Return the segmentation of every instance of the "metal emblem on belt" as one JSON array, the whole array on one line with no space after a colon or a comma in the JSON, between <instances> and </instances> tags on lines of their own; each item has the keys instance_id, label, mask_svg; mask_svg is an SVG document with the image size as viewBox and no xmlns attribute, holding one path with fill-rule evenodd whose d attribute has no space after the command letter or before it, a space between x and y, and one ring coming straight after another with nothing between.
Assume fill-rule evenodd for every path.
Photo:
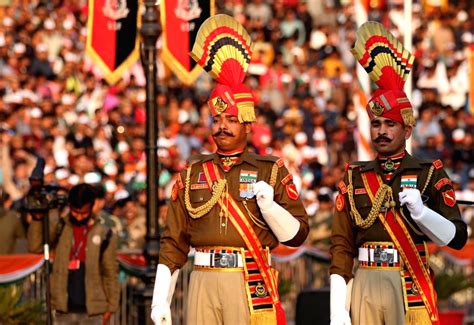
<instances>
[{"instance_id":1,"label":"metal emblem on belt","mask_svg":"<svg viewBox=\"0 0 474 325\"><path fill-rule=\"evenodd\" d=\"M259 281L255 288L255 293L257 297L264 297L268 295L268 293L265 288L263 284L260 282Z\"/></svg>"},{"instance_id":2,"label":"metal emblem on belt","mask_svg":"<svg viewBox=\"0 0 474 325\"><path fill-rule=\"evenodd\" d=\"M412 284L411 291L413 295L418 295L419 293L419 291L415 283L413 281Z\"/></svg>"}]
</instances>

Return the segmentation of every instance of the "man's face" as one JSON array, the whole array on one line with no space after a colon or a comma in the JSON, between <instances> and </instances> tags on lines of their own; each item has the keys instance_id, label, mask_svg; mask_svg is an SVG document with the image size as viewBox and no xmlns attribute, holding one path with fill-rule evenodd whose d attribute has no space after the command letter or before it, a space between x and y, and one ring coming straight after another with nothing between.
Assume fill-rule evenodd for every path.
<instances>
[{"instance_id":1,"label":"man's face","mask_svg":"<svg viewBox=\"0 0 474 325\"><path fill-rule=\"evenodd\" d=\"M402 152L405 148L406 140L411 136L412 130L412 126L405 126L400 123L393 120L382 117L377 117L371 120L370 130L372 143L375 150L380 154L384 156L390 156Z\"/></svg>"},{"instance_id":2,"label":"man's face","mask_svg":"<svg viewBox=\"0 0 474 325\"><path fill-rule=\"evenodd\" d=\"M74 207L70 207L70 212L71 216L79 222L83 222L84 221L90 217L92 213L92 203L91 205L90 203L78 208Z\"/></svg>"},{"instance_id":3,"label":"man's face","mask_svg":"<svg viewBox=\"0 0 474 325\"><path fill-rule=\"evenodd\" d=\"M247 141L247 135L251 130L251 123L240 123L237 116L224 113L219 114L221 115L217 115L213 118L212 129L212 135L215 142L219 150L227 151L243 149L246 145Z\"/></svg>"}]
</instances>

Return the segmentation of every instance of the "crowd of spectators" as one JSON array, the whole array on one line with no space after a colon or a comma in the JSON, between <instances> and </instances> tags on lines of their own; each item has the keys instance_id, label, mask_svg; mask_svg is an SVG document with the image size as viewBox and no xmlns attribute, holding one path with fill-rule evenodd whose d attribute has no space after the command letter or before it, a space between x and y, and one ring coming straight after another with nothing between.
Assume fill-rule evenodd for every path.
<instances>
[{"instance_id":1,"label":"crowd of spectators","mask_svg":"<svg viewBox=\"0 0 474 325\"><path fill-rule=\"evenodd\" d=\"M108 85L103 79L100 71L85 53L87 30L87 1L69 0L42 1L36 0L12 0L0 6L0 131L1 163L0 183L4 205L8 208L15 208L14 202L23 197L29 188L28 177L38 155L46 159L45 182L67 187L83 182L102 185L101 204L95 212L114 217L107 219L122 237L123 248L140 248L145 232L145 116L145 78L139 61L116 85ZM255 43L254 51L246 83L252 89L257 100L257 119L249 142L257 153L281 156L292 173L312 220L313 230L308 240L316 245L329 236L329 227L320 225L330 221L331 201L347 162L357 159L357 114L352 96L359 91L355 60L350 52L356 28L355 11L351 1L335 0L220 0L216 2L218 12L232 15L245 25ZM474 200L474 128L473 107L468 107L468 52L474 41L473 1L443 1L413 1L413 52L416 58L412 74L414 90L411 98L419 117L412 141L412 153L431 159L442 159L458 189L458 199ZM206 101L214 82L203 72L191 86L184 85L157 57L159 121L158 154L162 170L159 179L159 199L163 204L169 198L174 174L183 168L192 153L214 151L214 145L210 136L210 114ZM401 39L404 33L403 0L370 1L369 19L380 21ZM316 213L321 204L325 206L324 220L319 220ZM160 55L162 43L160 38L157 44ZM159 214L165 215L165 203Z\"/></svg>"}]
</instances>

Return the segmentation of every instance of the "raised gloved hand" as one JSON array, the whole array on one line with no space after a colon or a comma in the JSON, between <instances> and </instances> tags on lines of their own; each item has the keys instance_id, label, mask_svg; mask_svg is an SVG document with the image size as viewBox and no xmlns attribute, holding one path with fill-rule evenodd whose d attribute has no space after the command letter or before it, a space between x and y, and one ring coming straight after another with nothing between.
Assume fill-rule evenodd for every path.
<instances>
[{"instance_id":1,"label":"raised gloved hand","mask_svg":"<svg viewBox=\"0 0 474 325\"><path fill-rule=\"evenodd\" d=\"M351 325L351 319L349 314L350 306L350 299L352 288L352 282L349 281L350 285L346 283L343 277L337 274L330 274L330 317L331 325ZM347 298L349 301L347 302Z\"/></svg>"},{"instance_id":2,"label":"raised gloved hand","mask_svg":"<svg viewBox=\"0 0 474 325\"><path fill-rule=\"evenodd\" d=\"M417 189L410 188L406 188L401 192L399 192L399 199L401 205L406 205L413 219L417 219L421 216L424 207L420 191Z\"/></svg>"},{"instance_id":3,"label":"raised gloved hand","mask_svg":"<svg viewBox=\"0 0 474 325\"><path fill-rule=\"evenodd\" d=\"M425 206L422 201L420 193L418 189L404 189L399 195L400 205L406 205L413 219L425 235L429 237L432 241L441 246L449 244L456 234L456 228L453 222L452 222L433 210Z\"/></svg>"},{"instance_id":4,"label":"raised gloved hand","mask_svg":"<svg viewBox=\"0 0 474 325\"><path fill-rule=\"evenodd\" d=\"M171 325L172 323L170 305L177 279L179 270L175 271L172 276L170 271L168 267L163 264L159 264L157 268L152 303L152 308L151 317L153 321L157 325Z\"/></svg>"},{"instance_id":5,"label":"raised gloved hand","mask_svg":"<svg viewBox=\"0 0 474 325\"><path fill-rule=\"evenodd\" d=\"M285 242L293 239L298 232L300 227L299 221L294 217L284 208L274 201L274 188L264 181L259 181L254 186L254 192L256 196L257 203L264 218L270 228L280 242Z\"/></svg>"},{"instance_id":6,"label":"raised gloved hand","mask_svg":"<svg viewBox=\"0 0 474 325\"><path fill-rule=\"evenodd\" d=\"M273 187L264 181L260 181L255 184L254 185L254 191L259 208L263 211L270 209L273 204L274 194L274 192Z\"/></svg>"}]
</instances>

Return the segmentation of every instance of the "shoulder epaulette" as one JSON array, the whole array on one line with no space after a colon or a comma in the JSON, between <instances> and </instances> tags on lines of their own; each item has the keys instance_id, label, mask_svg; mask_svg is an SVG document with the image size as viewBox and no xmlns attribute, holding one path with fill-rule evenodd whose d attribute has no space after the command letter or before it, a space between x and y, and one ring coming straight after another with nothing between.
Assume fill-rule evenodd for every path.
<instances>
[{"instance_id":1,"label":"shoulder epaulette","mask_svg":"<svg viewBox=\"0 0 474 325\"><path fill-rule=\"evenodd\" d=\"M346 171L350 169L355 169L361 167L366 162L354 161L356 162L346 163L345 169Z\"/></svg>"},{"instance_id":2,"label":"shoulder epaulette","mask_svg":"<svg viewBox=\"0 0 474 325\"><path fill-rule=\"evenodd\" d=\"M437 170L443 168L443 164L441 160L439 159L432 162L432 163L436 170L437 168Z\"/></svg>"},{"instance_id":3,"label":"shoulder epaulette","mask_svg":"<svg viewBox=\"0 0 474 325\"><path fill-rule=\"evenodd\" d=\"M256 155L256 160L265 161L276 162L281 159L278 158L278 157L270 155Z\"/></svg>"},{"instance_id":4,"label":"shoulder epaulette","mask_svg":"<svg viewBox=\"0 0 474 325\"><path fill-rule=\"evenodd\" d=\"M178 188L178 189L182 189L184 188L184 184L181 177L181 173L177 173L176 178L176 184Z\"/></svg>"}]
</instances>

